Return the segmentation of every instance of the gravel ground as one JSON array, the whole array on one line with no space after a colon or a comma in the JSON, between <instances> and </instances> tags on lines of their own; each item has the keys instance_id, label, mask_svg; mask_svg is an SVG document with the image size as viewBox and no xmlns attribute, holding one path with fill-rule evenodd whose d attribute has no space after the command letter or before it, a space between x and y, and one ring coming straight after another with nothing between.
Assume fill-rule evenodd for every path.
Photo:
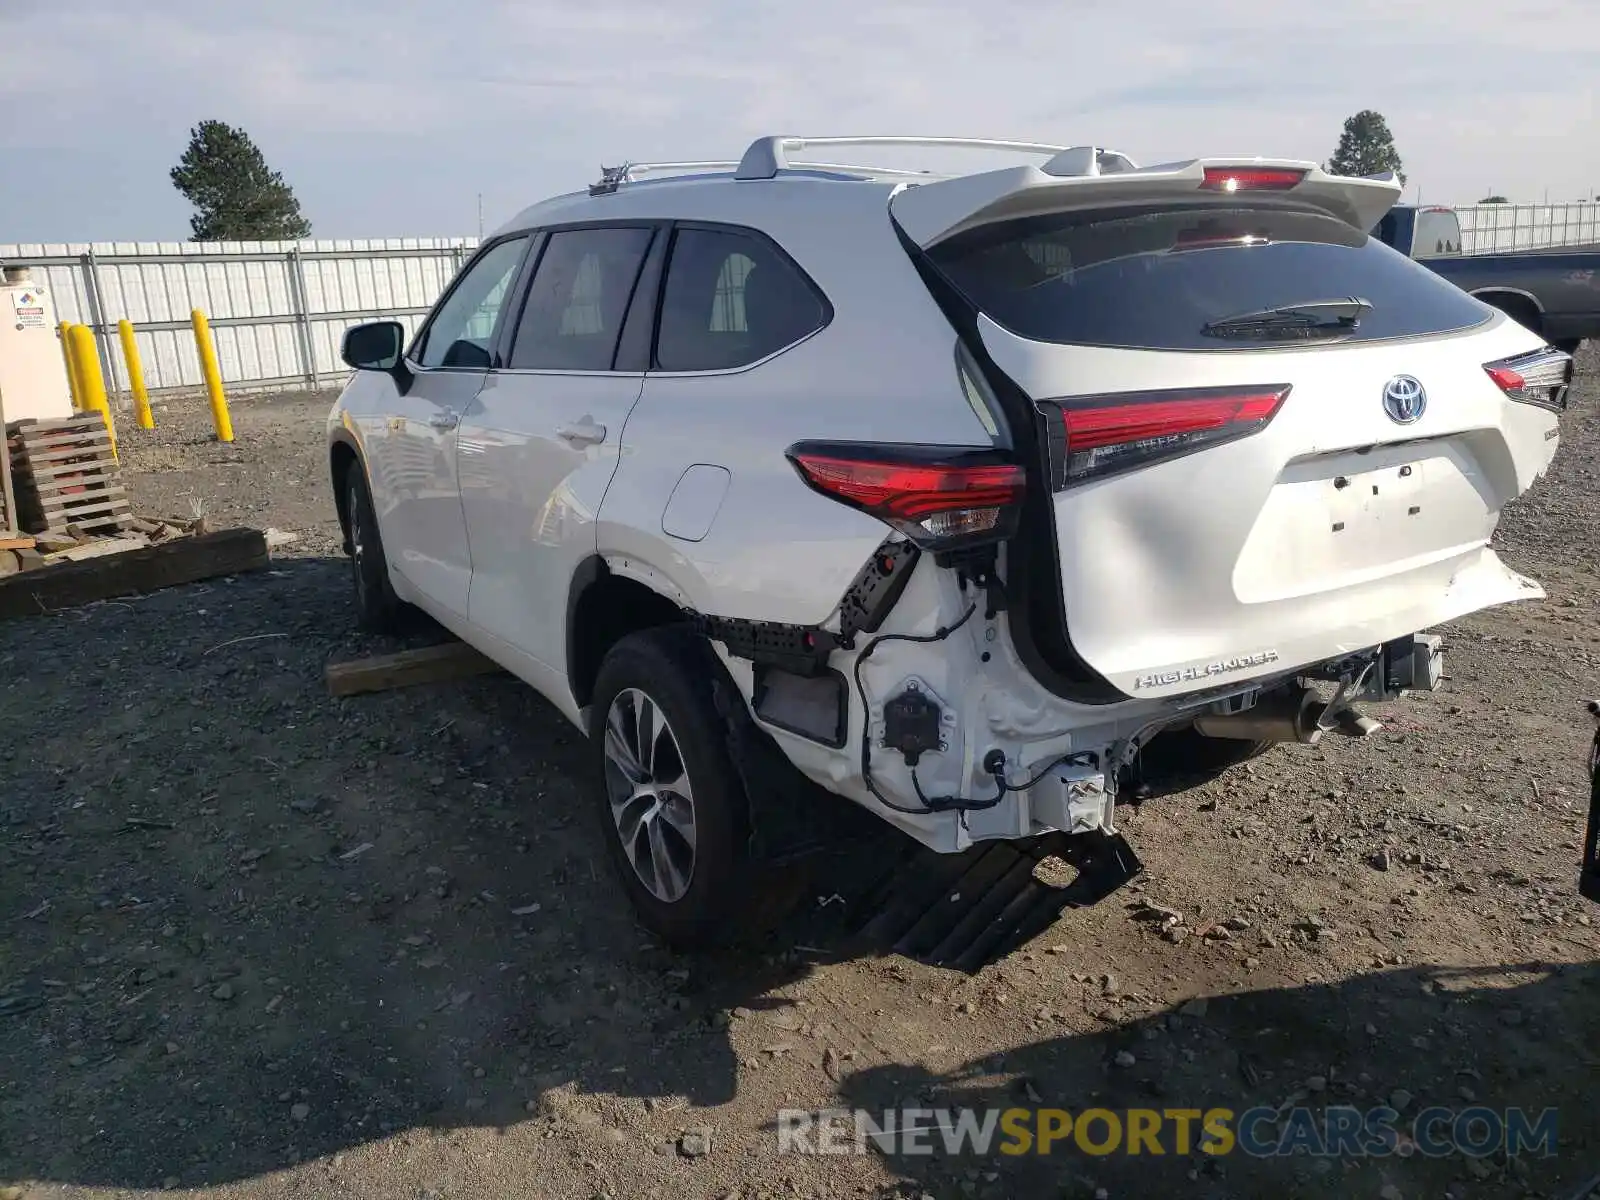
<instances>
[{"instance_id":1,"label":"gravel ground","mask_svg":"<svg viewBox=\"0 0 1600 1200\"><path fill-rule=\"evenodd\" d=\"M501 676L340 701L324 692L325 663L394 646L355 634L320 445L328 395L239 399L232 448L208 440L202 404L170 402L155 434L123 433L130 486L140 511L294 532L270 571L0 626L0 741L9 751L0 811L0 1197L135 1197L170 1188L210 1196L495 1197L754 1197L1569 1196L1600 1169L1600 1123L1589 1095L1600 1065L1600 912L1574 896L1589 695L1600 695L1600 360L1590 348L1556 468L1502 523L1503 553L1551 596L1448 626L1449 687L1392 708L1375 738L1277 750L1198 789L1122 811L1123 826L1150 869L1142 883L1094 909L1069 912L1046 935L973 979L890 956L850 958L786 939L762 957L689 961L668 956L633 925L590 823L577 735L524 686ZM1561 1110L1552 1158L1093 1156L1073 1149L1047 1159L778 1155L772 1127L780 1107L1046 1103L1071 1108L1388 1103L1411 1113L1432 1104ZM1180 922L1141 919L1140 900L1177 910Z\"/></svg>"}]
</instances>

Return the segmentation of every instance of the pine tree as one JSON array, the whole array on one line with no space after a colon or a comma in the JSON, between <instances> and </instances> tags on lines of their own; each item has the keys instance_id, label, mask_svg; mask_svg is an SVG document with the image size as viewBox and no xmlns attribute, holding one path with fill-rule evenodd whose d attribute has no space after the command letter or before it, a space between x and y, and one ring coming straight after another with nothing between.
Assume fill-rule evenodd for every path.
<instances>
[{"instance_id":1,"label":"pine tree","mask_svg":"<svg viewBox=\"0 0 1600 1200\"><path fill-rule=\"evenodd\" d=\"M1332 174L1344 176L1365 176L1393 170L1403 186L1407 178L1401 169L1401 160L1385 118L1375 110L1363 110L1345 120L1338 145L1326 168Z\"/></svg>"},{"instance_id":2,"label":"pine tree","mask_svg":"<svg viewBox=\"0 0 1600 1200\"><path fill-rule=\"evenodd\" d=\"M171 175L172 183L196 209L190 220L193 241L236 240L294 240L310 237L311 226L301 213L299 203L280 173L269 169L259 148L244 131L220 121L206 120L192 130L189 145Z\"/></svg>"}]
</instances>

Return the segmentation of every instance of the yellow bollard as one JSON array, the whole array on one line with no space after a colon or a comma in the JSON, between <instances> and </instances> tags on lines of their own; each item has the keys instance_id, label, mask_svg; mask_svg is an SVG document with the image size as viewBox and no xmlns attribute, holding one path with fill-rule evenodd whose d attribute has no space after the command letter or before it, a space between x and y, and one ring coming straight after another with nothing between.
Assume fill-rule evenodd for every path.
<instances>
[{"instance_id":1,"label":"yellow bollard","mask_svg":"<svg viewBox=\"0 0 1600 1200\"><path fill-rule=\"evenodd\" d=\"M128 320L123 319L118 322L119 336L128 372L137 425L140 429L151 430L155 427L133 325Z\"/></svg>"},{"instance_id":2,"label":"yellow bollard","mask_svg":"<svg viewBox=\"0 0 1600 1200\"><path fill-rule=\"evenodd\" d=\"M208 395L217 438L220 442L231 443L234 439L233 431L216 355L206 316L200 309L193 309L191 318L204 381Z\"/></svg>"},{"instance_id":3,"label":"yellow bollard","mask_svg":"<svg viewBox=\"0 0 1600 1200\"><path fill-rule=\"evenodd\" d=\"M73 325L70 331L73 354L79 376L84 412L98 412L104 419L114 460L118 458L117 443L113 417L107 401L103 376L93 333L86 325Z\"/></svg>"},{"instance_id":4,"label":"yellow bollard","mask_svg":"<svg viewBox=\"0 0 1600 1200\"><path fill-rule=\"evenodd\" d=\"M81 381L78 372L71 335L73 323L63 320L58 326L67 375L72 406L75 412L83 410L83 402Z\"/></svg>"}]
</instances>

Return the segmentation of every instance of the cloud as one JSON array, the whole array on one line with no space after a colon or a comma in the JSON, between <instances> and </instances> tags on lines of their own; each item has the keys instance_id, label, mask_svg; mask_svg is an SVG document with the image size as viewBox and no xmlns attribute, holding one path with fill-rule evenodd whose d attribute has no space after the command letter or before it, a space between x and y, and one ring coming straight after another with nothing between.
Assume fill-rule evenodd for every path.
<instances>
[{"instance_id":1,"label":"cloud","mask_svg":"<svg viewBox=\"0 0 1600 1200\"><path fill-rule=\"evenodd\" d=\"M1387 114L1411 178L1430 198L1469 201L1490 186L1515 198L1576 197L1600 187L1592 64L1600 43L1589 0L1531 0L1513 17L1491 6L1364 0L1322 6L1215 0L1204 6L1161 0L1139 4L859 0L677 0L669 6L638 0L367 0L280 0L265 6L220 6L198 0L80 1L0 14L9 70L0 79L0 151L51 169L0 178L0 224L40 237L181 236L183 207L165 179L192 123L212 116L245 126L299 192L321 234L450 233L464 227L476 192L505 214L542 195L586 184L602 160L735 157L760 132L926 132L1110 143L1144 162L1223 152L1326 158L1348 113L1371 106ZM99 181L81 164L100 162Z\"/></svg>"}]
</instances>

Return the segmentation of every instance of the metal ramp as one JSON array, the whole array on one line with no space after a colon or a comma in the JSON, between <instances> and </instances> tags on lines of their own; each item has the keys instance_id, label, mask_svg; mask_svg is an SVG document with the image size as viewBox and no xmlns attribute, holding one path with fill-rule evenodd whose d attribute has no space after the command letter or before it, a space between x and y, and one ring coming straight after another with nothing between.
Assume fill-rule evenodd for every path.
<instances>
[{"instance_id":1,"label":"metal ramp","mask_svg":"<svg viewBox=\"0 0 1600 1200\"><path fill-rule=\"evenodd\" d=\"M924 963L975 974L1046 930L1066 908L1097 904L1142 872L1142 865L1122 835L1098 832L1071 836L1058 833L1025 842L990 842L960 855L940 855L918 846L894 864L862 907L869 915L850 940L859 952L901 954ZM1039 865L1054 857L1076 868L1076 878L1061 886L1038 878Z\"/></svg>"}]
</instances>

